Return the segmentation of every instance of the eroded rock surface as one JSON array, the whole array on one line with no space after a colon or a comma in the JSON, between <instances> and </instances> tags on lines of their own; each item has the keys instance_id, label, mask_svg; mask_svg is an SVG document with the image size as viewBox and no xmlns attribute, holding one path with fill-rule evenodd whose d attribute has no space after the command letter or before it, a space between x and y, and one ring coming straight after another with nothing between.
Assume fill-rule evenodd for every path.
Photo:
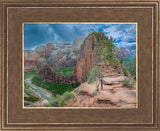
<instances>
[{"instance_id":1,"label":"eroded rock surface","mask_svg":"<svg viewBox=\"0 0 160 131\"><path fill-rule=\"evenodd\" d=\"M62 76L55 72L52 67L51 67L47 65L45 65L42 69L38 71L37 76L39 78L43 78L49 82L52 82L53 81L57 83L70 84L77 83L76 77L74 75L70 77L64 76Z\"/></svg>"},{"instance_id":2,"label":"eroded rock surface","mask_svg":"<svg viewBox=\"0 0 160 131\"><path fill-rule=\"evenodd\" d=\"M124 75L120 75L113 73L112 73L105 74L109 76L110 80L112 80L112 84L109 83L103 83L103 90L100 85L99 87L99 91L97 91L97 86L99 82L98 80L90 84L89 84L86 82L84 83L73 91L72 91L75 97L76 101L77 102L74 102L75 100L70 100L66 106L77 107L121 107L132 108L136 107L136 88L132 87L134 88L129 89L125 87L122 87L121 81L126 78L125 77ZM104 77L103 80L105 82L108 78L109 77Z\"/></svg>"}]
</instances>

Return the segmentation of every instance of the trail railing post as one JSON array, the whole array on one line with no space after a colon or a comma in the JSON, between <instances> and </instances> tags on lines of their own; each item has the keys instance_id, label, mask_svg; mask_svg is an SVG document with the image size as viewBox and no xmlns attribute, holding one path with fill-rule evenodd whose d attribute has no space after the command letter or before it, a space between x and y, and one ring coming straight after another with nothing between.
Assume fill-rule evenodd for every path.
<instances>
[{"instance_id":1,"label":"trail railing post","mask_svg":"<svg viewBox=\"0 0 160 131\"><path fill-rule=\"evenodd\" d=\"M103 90L103 82L101 78L101 90Z\"/></svg>"}]
</instances>

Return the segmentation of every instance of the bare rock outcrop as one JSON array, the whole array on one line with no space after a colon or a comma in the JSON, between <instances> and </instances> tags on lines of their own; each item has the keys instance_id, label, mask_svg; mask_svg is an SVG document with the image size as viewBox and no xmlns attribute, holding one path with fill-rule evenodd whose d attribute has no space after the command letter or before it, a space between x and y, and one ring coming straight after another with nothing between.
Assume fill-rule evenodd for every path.
<instances>
[{"instance_id":1,"label":"bare rock outcrop","mask_svg":"<svg viewBox=\"0 0 160 131\"><path fill-rule=\"evenodd\" d=\"M126 88L122 86L121 82L126 78L123 74L119 74L114 72L108 72L107 69L112 67L107 67L106 70L105 74L106 74L103 79L103 87L102 89L100 85L99 88L98 92L97 90L97 86L99 82L98 79L92 83L90 84L89 84L86 82L81 84L79 87L72 91L75 97L74 99L70 100L66 106L73 107L114 107L121 107L132 108L136 107L136 88L134 87L130 88ZM76 98L76 102L74 102L75 100Z\"/></svg>"},{"instance_id":2,"label":"bare rock outcrop","mask_svg":"<svg viewBox=\"0 0 160 131\"><path fill-rule=\"evenodd\" d=\"M48 82L52 82L53 81L57 83L70 84L78 83L77 82L76 77L74 75L70 77L64 76L62 76L55 72L52 67L51 67L47 65L43 66L43 68L37 72L37 76L38 78L42 78L48 81Z\"/></svg>"},{"instance_id":3,"label":"bare rock outcrop","mask_svg":"<svg viewBox=\"0 0 160 131\"><path fill-rule=\"evenodd\" d=\"M80 48L83 43L85 39L86 38L78 38L74 40L72 46L72 50L80 50Z\"/></svg>"},{"instance_id":4,"label":"bare rock outcrop","mask_svg":"<svg viewBox=\"0 0 160 131\"><path fill-rule=\"evenodd\" d=\"M76 66L76 70L75 68L74 74L79 82L83 82L87 81L87 78L89 73L94 67L100 63L101 63L101 60L102 56L98 54L99 52L98 45L97 45L99 37L102 37L99 39L107 41L108 40L107 36L106 38L102 32L99 32L97 33L98 37L94 33L89 35L88 36L85 40L83 44L81 45L80 52L77 65ZM113 66L109 66L114 69L112 69L113 71L115 68L116 72L118 72L120 74L122 73L123 75L124 70L128 75L129 73L126 69L118 60L119 59L115 59L116 63L118 63L118 64L112 67ZM108 70L108 71L112 70L109 68L105 68L111 64L107 62L101 67Z\"/></svg>"}]
</instances>

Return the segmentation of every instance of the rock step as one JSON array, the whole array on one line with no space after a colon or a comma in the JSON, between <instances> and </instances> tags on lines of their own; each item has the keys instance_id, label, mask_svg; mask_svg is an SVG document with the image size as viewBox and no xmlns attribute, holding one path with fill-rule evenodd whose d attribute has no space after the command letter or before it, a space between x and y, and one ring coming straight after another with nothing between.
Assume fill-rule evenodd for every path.
<instances>
[{"instance_id":1,"label":"rock step","mask_svg":"<svg viewBox=\"0 0 160 131\"><path fill-rule=\"evenodd\" d=\"M107 73L103 74L104 77L108 77L109 75L109 77L113 76L117 77L122 75L121 74L115 73Z\"/></svg>"},{"instance_id":2,"label":"rock step","mask_svg":"<svg viewBox=\"0 0 160 131\"><path fill-rule=\"evenodd\" d=\"M116 99L112 93L104 91L99 91L99 93L97 95L97 103L98 103L101 104L99 103L111 104L115 105L117 100Z\"/></svg>"},{"instance_id":3,"label":"rock step","mask_svg":"<svg viewBox=\"0 0 160 131\"><path fill-rule=\"evenodd\" d=\"M124 76L121 76L117 77L104 77L103 80L103 84L106 85L120 84L123 79L124 81L125 77Z\"/></svg>"},{"instance_id":4,"label":"rock step","mask_svg":"<svg viewBox=\"0 0 160 131\"><path fill-rule=\"evenodd\" d=\"M119 85L121 82L116 81L118 82L114 82L110 81L112 82L103 82L104 85Z\"/></svg>"}]
</instances>

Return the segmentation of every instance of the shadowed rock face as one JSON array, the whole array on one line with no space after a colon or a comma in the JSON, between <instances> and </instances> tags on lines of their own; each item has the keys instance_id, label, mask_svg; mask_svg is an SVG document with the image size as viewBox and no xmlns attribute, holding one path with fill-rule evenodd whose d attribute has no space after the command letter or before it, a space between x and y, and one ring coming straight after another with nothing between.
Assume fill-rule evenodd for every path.
<instances>
[{"instance_id":1,"label":"shadowed rock face","mask_svg":"<svg viewBox=\"0 0 160 131\"><path fill-rule=\"evenodd\" d=\"M57 83L70 84L77 83L76 77L74 75L70 77L64 76L62 76L57 73L52 69L54 68L49 67L51 66L45 65L42 69L38 71L37 76L39 78L43 78L49 82L55 81Z\"/></svg>"},{"instance_id":2,"label":"shadowed rock face","mask_svg":"<svg viewBox=\"0 0 160 131\"><path fill-rule=\"evenodd\" d=\"M32 71L36 71L38 66L41 65L43 65L43 63L39 61L35 60L25 60L24 63L25 66L24 69L25 72Z\"/></svg>"},{"instance_id":3,"label":"shadowed rock face","mask_svg":"<svg viewBox=\"0 0 160 131\"><path fill-rule=\"evenodd\" d=\"M49 43L45 46L41 46L37 47L33 50L25 50L24 53L24 65L26 68L24 69L29 69L27 68L33 69L32 64L25 64L29 61L32 61L33 64L35 61L35 67L36 65L36 61L40 61L38 62L42 63L42 66L46 64L50 65L52 68L57 69L61 68L66 69L70 69L70 67L75 68L76 64L77 64L77 60L79 53L79 47L76 46L80 46L81 42L80 44L74 43L74 45L70 44L65 44ZM77 49L78 50L74 50L72 49L73 47ZM37 68L36 66L35 68Z\"/></svg>"},{"instance_id":4,"label":"shadowed rock face","mask_svg":"<svg viewBox=\"0 0 160 131\"><path fill-rule=\"evenodd\" d=\"M98 36L97 34L90 34L84 41L83 39L83 44L82 44L78 53L78 55L74 55L77 53L71 49L73 45L69 44L47 44L44 49L44 47L40 48L36 48L35 50L40 51L44 51L45 48L45 59L42 59L41 56L38 60L43 62L43 64L46 58L48 60L48 64L44 66L43 67L43 68L38 71L37 75L38 77L46 79L48 81L56 81L57 83L72 84L70 83L81 82L86 82L88 77L89 72L97 65L100 63L101 63L101 57L102 56L98 55L98 47L96 47L100 45L97 45L98 39L108 40L108 38L104 36L105 35L101 32L98 32ZM77 66L71 69L75 69L73 74L74 75L70 77L62 76L55 72L56 71L53 70L62 68L63 69L68 66L68 67L72 67L73 65ZM124 67L120 64L115 67L112 68L116 69L119 73L122 73L122 67L124 70ZM36 57L36 53L30 52L29 53L35 54ZM118 63L120 61L116 60L114 60ZM111 65L107 62L106 64L107 64ZM97 37L100 36L100 38Z\"/></svg>"},{"instance_id":5,"label":"shadowed rock face","mask_svg":"<svg viewBox=\"0 0 160 131\"><path fill-rule=\"evenodd\" d=\"M98 48L97 43L99 38L97 37L98 36L101 36L101 39L106 40L108 40L108 38L104 36L105 35L101 32L98 32L97 36L93 34L91 34L85 39L83 44L81 45L80 52L77 65L76 66L76 70L75 68L74 74L77 78L77 81L82 82L86 82L87 80L88 75L91 70L97 65L100 63L101 63L101 57L102 56L98 55ZM121 65L117 59L113 61L118 61L116 62L120 64L113 67L113 68L117 70L117 72L121 73L122 74L123 74L122 69L123 67L123 71L125 69L128 73L129 75L129 73L122 64ZM111 65L108 62L105 64ZM106 69L109 67L105 67Z\"/></svg>"},{"instance_id":6,"label":"shadowed rock face","mask_svg":"<svg viewBox=\"0 0 160 131\"><path fill-rule=\"evenodd\" d=\"M81 45L82 45L85 39L86 38L78 38L73 41L72 49L75 50L80 50Z\"/></svg>"},{"instance_id":7,"label":"shadowed rock face","mask_svg":"<svg viewBox=\"0 0 160 131\"><path fill-rule=\"evenodd\" d=\"M98 54L97 56L97 51L95 47L95 45L97 42L96 36L94 35L89 35L85 40L83 44L81 45L80 52L78 60L79 60L76 66L76 68L74 72L74 75L78 78L76 79L80 82L85 82L87 79L89 71L91 71L94 67L95 65L99 63L99 59L100 61Z\"/></svg>"}]
</instances>

